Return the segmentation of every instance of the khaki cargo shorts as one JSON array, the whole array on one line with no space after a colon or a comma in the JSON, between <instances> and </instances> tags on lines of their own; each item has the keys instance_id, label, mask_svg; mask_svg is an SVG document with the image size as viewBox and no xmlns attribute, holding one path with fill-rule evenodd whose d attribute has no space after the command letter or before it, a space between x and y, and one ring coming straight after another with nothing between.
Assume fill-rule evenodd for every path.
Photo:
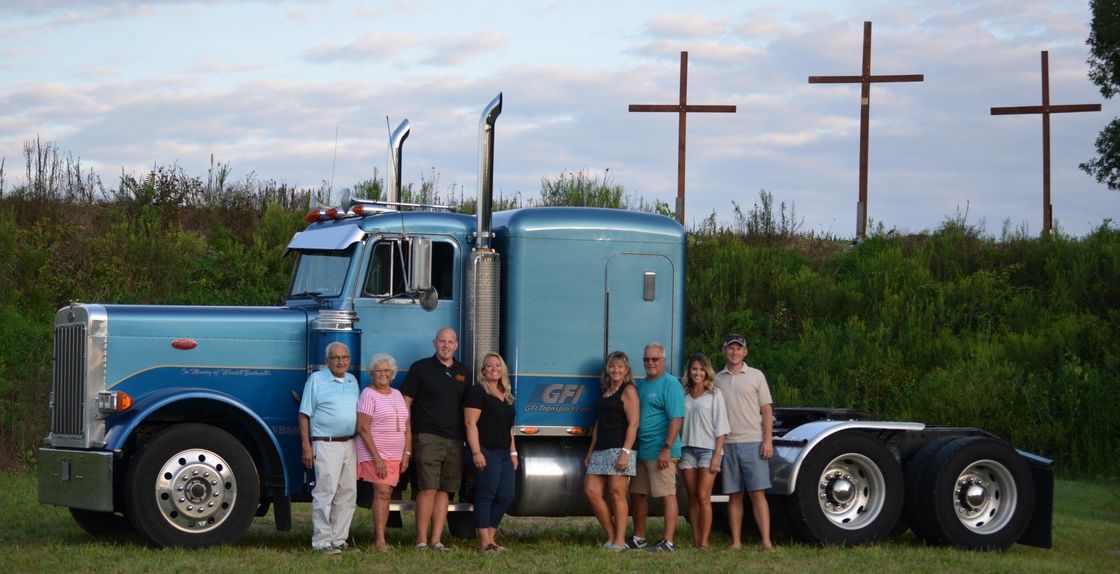
<instances>
[{"instance_id":1,"label":"khaki cargo shorts","mask_svg":"<svg viewBox=\"0 0 1120 574\"><path fill-rule=\"evenodd\" d=\"M415 436L413 446L413 467L415 475L415 489L420 490L436 489L450 493L458 493L460 486L463 464L463 441L458 439L452 439L429 433L420 433Z\"/></svg>"},{"instance_id":2,"label":"khaki cargo shorts","mask_svg":"<svg viewBox=\"0 0 1120 574\"><path fill-rule=\"evenodd\" d=\"M658 460L638 461L637 468L637 474L630 482L629 489L631 493L640 494L659 498L676 494L676 482L678 459L670 459L668 467L664 469L658 468Z\"/></svg>"}]
</instances>

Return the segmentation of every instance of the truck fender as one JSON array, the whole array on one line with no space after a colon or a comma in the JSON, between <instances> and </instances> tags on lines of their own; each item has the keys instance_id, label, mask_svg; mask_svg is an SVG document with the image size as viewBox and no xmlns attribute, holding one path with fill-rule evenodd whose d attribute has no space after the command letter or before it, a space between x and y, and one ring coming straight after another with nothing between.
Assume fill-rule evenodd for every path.
<instances>
[{"instance_id":1,"label":"truck fender","mask_svg":"<svg viewBox=\"0 0 1120 574\"><path fill-rule=\"evenodd\" d=\"M235 398L225 394L206 389L164 389L146 395L135 403L129 410L118 416L106 437L106 448L115 452L122 451L125 444L139 426L152 415L165 407L181 401L198 399L217 402L231 407L244 416L267 441L275 454L275 460L280 466L279 471L286 481L288 476L286 464L277 438L268 426L258 415ZM285 492L290 492L290 485L285 484Z\"/></svg>"},{"instance_id":2,"label":"truck fender","mask_svg":"<svg viewBox=\"0 0 1120 574\"><path fill-rule=\"evenodd\" d=\"M793 493L802 464L811 451L830 437L838 433L850 430L867 431L889 431L894 432L919 431L925 428L925 423L885 421L815 421L798 426L779 438L774 438L774 456L770 461L771 483L769 494L788 495Z\"/></svg>"}]
</instances>

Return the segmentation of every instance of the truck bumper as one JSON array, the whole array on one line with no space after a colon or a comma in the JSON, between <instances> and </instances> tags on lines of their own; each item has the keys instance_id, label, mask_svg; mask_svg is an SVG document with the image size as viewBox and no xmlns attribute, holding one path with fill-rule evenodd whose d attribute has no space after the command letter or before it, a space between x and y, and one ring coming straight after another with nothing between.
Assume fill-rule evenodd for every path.
<instances>
[{"instance_id":1,"label":"truck bumper","mask_svg":"<svg viewBox=\"0 0 1120 574\"><path fill-rule=\"evenodd\" d=\"M113 499L113 453L101 451L82 451L45 448L40 448L38 452L38 487L40 503L104 512L114 512Z\"/></svg>"}]
</instances>

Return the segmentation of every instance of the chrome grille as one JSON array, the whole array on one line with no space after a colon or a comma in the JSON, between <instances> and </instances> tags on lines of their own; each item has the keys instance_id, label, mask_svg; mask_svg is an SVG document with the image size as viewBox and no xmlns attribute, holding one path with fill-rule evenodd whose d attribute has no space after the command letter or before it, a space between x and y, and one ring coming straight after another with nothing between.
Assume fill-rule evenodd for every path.
<instances>
[{"instance_id":1,"label":"chrome grille","mask_svg":"<svg viewBox=\"0 0 1120 574\"><path fill-rule=\"evenodd\" d=\"M86 379L87 367L86 347L86 324L80 323L57 326L55 330L52 417L52 434L56 436L84 437L86 430L83 425L86 394Z\"/></svg>"}]
</instances>

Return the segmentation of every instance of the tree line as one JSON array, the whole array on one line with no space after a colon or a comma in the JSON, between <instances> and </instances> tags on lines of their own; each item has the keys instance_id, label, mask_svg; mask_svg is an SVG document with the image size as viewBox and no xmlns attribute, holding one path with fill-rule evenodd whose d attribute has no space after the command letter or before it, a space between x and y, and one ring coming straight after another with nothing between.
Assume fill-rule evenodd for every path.
<instances>
[{"instance_id":1,"label":"tree line","mask_svg":"<svg viewBox=\"0 0 1120 574\"><path fill-rule=\"evenodd\" d=\"M688 236L686 351L708 353L718 365L721 336L730 330L746 334L750 348L748 362L767 373L778 406L858 407L889 419L922 421L934 425L975 426L1000 434L1018 446L1056 459L1061 475L1115 476L1120 466L1120 395L1112 390L1120 367L1120 232L1107 220L1085 237L1033 238L1006 225L997 239L957 214L933 231L908 236L878 225L860 244L801 230L795 209L764 192L734 202L731 222L719 223L714 213L693 226ZM331 189L298 189L253 175L231 182L227 165L213 164L206 177L191 177L175 166L159 167L142 176L123 175L117 190L99 190L100 180L64 161L52 171L53 155L34 142L29 183L0 192L0 360L0 468L17 469L33 466L37 442L48 430L53 313L71 300L105 303L271 305L283 295L291 268L284 249L310 203L329 200ZM539 198L497 198L497 209L533 205L590 205L668 213L668 205L630 196L606 174L572 173L543 179ZM404 189L405 201L457 204L468 212L474 204L439 188L436 174ZM384 183L375 175L350 189L355 196L381 198Z\"/></svg>"}]
</instances>

